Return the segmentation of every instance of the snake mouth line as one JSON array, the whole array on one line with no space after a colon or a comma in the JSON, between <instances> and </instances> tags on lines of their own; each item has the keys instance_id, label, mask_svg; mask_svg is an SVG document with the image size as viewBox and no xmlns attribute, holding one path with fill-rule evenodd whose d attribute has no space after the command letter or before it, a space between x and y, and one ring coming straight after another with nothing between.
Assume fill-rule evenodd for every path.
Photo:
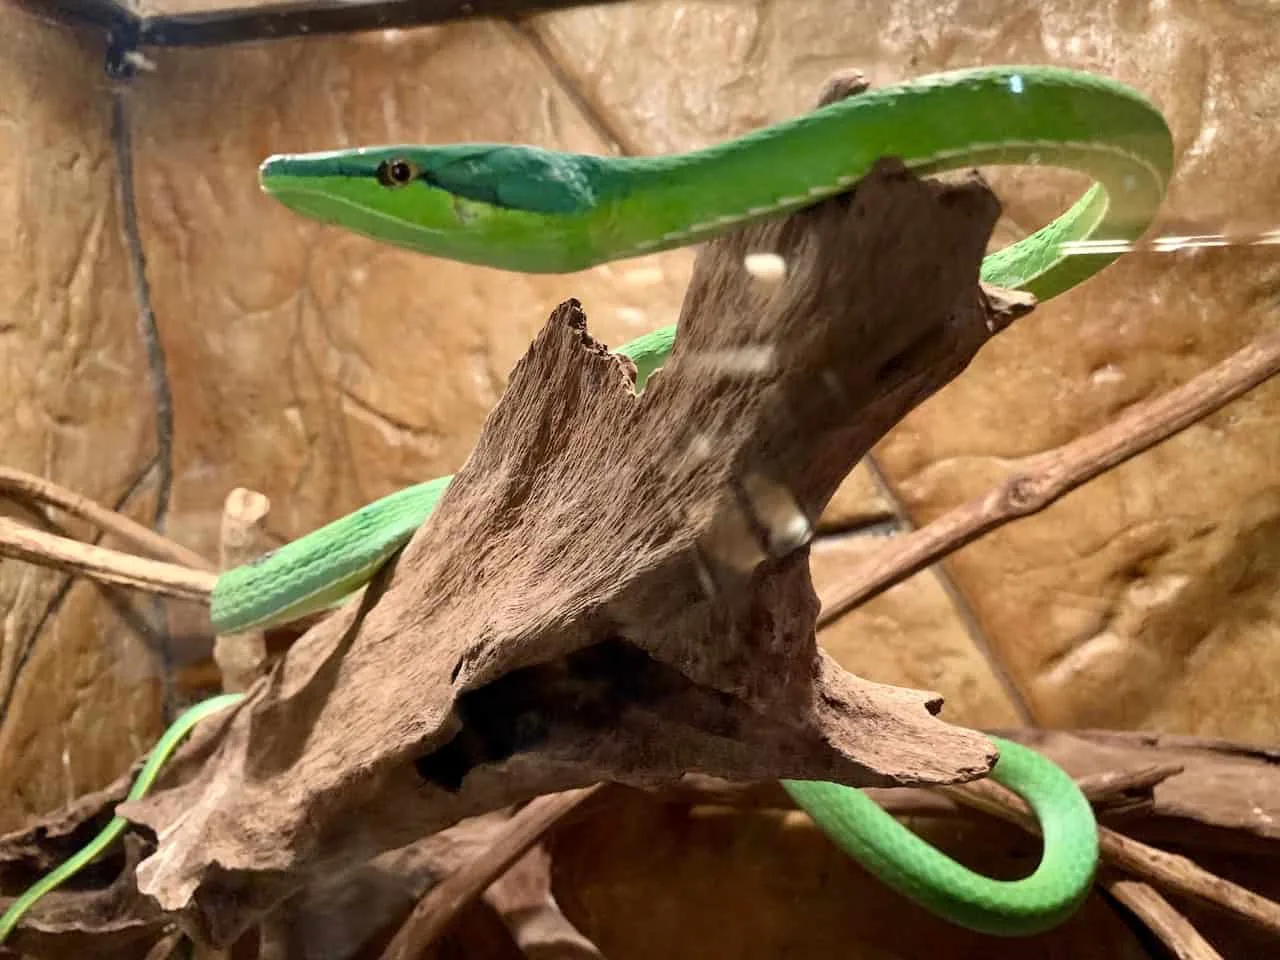
<instances>
[{"instance_id":1,"label":"snake mouth line","mask_svg":"<svg viewBox=\"0 0 1280 960\"><path fill-rule=\"evenodd\" d=\"M397 230L411 229L418 233L447 239L451 230L406 221L402 218L381 211L374 207L356 202L318 187L309 187L289 177L282 180L260 181L262 191L272 196L284 205L318 221L347 228L347 224L334 212L335 208L355 211L361 216L384 223Z\"/></svg>"}]
</instances>

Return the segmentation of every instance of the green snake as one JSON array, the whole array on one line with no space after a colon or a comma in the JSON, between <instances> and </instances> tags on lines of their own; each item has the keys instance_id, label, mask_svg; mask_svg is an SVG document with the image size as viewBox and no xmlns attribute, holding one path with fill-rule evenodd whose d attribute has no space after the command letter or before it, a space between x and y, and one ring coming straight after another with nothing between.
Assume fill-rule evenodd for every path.
<instances>
[{"instance_id":1,"label":"green snake","mask_svg":"<svg viewBox=\"0 0 1280 960\"><path fill-rule=\"evenodd\" d=\"M259 169L262 188L299 214L427 255L514 271L559 273L699 242L762 219L780 216L849 189L881 156L895 156L919 175L983 165L1046 165L1083 172L1095 182L1069 209L1048 225L984 259L980 277L989 284L1028 291L1042 301L1074 287L1113 261L1118 252L1072 254L1069 245L1095 239L1134 241L1146 230L1162 202L1172 167L1171 135L1160 112L1138 92L1106 78L1045 66L1003 66L949 72L866 92L710 148L669 156L604 158L501 143L378 147L271 157ZM1026 878L1002 882L971 872L919 838L858 790L831 783L782 781L789 794L837 844L881 880L936 914L965 927L995 935L1022 936L1051 928L1072 915L1091 888L1098 857L1096 825L1090 806L1072 780L1050 760L1018 744L992 737L1000 756L989 776L1025 798L1037 816L1044 842L1040 863ZM211 621L220 635L269 626L339 603L359 587L427 520L451 478L443 477L391 494L218 578L211 600ZM125 825L118 815L91 844L19 897L0 920L0 943L37 899L98 855ZM241 695L226 695L193 706L161 737L136 781L129 798L143 797L181 737L203 717L239 701ZM618 350L637 362L637 392L672 351L674 326L645 335Z\"/></svg>"}]
</instances>

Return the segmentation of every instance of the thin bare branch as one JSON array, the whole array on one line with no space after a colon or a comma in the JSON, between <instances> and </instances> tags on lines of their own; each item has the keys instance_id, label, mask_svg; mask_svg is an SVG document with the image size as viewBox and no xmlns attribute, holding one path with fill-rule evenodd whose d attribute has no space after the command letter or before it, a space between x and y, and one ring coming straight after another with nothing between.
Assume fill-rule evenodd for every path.
<instances>
[{"instance_id":1,"label":"thin bare branch","mask_svg":"<svg viewBox=\"0 0 1280 960\"><path fill-rule=\"evenodd\" d=\"M1222 955L1209 944L1184 915L1179 912L1157 891L1148 884L1107 872L1100 880L1101 884L1113 898L1122 904L1144 923L1166 946L1177 960L1223 960Z\"/></svg>"},{"instance_id":2,"label":"thin bare branch","mask_svg":"<svg viewBox=\"0 0 1280 960\"><path fill-rule=\"evenodd\" d=\"M1280 331L1255 340L1225 360L1165 395L1133 408L1107 426L1063 446L1019 461L999 487L954 509L919 530L898 537L858 565L825 597L818 622L821 628L888 589L998 527L1043 510L1069 492L1178 433L1280 373Z\"/></svg>"},{"instance_id":3,"label":"thin bare branch","mask_svg":"<svg viewBox=\"0 0 1280 960\"><path fill-rule=\"evenodd\" d=\"M0 466L0 494L19 500L39 502L57 508L82 519L103 531L111 534L146 554L166 561L199 570L211 570L213 565L197 553L161 535L123 514L103 506L90 499L43 478L10 467Z\"/></svg>"},{"instance_id":4,"label":"thin bare branch","mask_svg":"<svg viewBox=\"0 0 1280 960\"><path fill-rule=\"evenodd\" d=\"M216 579L215 574L182 566L146 559L37 530L9 518L0 517L0 555L58 569L95 580L187 600L207 603Z\"/></svg>"},{"instance_id":5,"label":"thin bare branch","mask_svg":"<svg viewBox=\"0 0 1280 960\"><path fill-rule=\"evenodd\" d=\"M1108 828L1099 827L1099 841L1103 860L1167 890L1228 911L1250 922L1273 936L1280 936L1280 905L1244 887L1204 870L1188 858L1149 846Z\"/></svg>"},{"instance_id":6,"label":"thin bare branch","mask_svg":"<svg viewBox=\"0 0 1280 960\"><path fill-rule=\"evenodd\" d=\"M1182 772L1185 768L1180 763L1165 763L1124 771L1109 772L1076 778L1077 785L1093 805L1098 816L1114 822L1117 818L1152 813L1154 805L1154 788L1160 783Z\"/></svg>"},{"instance_id":7,"label":"thin bare branch","mask_svg":"<svg viewBox=\"0 0 1280 960\"><path fill-rule=\"evenodd\" d=\"M416 960L461 908L478 897L490 884L528 851L561 819L603 787L599 785L537 797L514 814L485 853L450 875L432 889L418 904L382 954L381 960Z\"/></svg>"},{"instance_id":8,"label":"thin bare branch","mask_svg":"<svg viewBox=\"0 0 1280 960\"><path fill-rule=\"evenodd\" d=\"M483 900L497 912L516 944L527 956L552 960L604 960L601 951L573 925L560 908L552 891L551 856L544 844L538 843L504 873L495 879L483 894Z\"/></svg>"}]
</instances>

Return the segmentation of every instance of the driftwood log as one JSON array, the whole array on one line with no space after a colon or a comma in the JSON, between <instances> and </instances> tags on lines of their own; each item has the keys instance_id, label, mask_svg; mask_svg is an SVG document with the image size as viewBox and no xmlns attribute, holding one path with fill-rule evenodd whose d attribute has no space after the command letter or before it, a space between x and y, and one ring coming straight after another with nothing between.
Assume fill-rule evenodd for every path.
<instances>
[{"instance_id":1,"label":"driftwood log","mask_svg":"<svg viewBox=\"0 0 1280 960\"><path fill-rule=\"evenodd\" d=\"M307 633L235 711L209 723L152 797L120 809L162 839L137 871L138 887L213 945L225 945L312 876L368 859L472 816L541 794L606 780L640 785L667 782L691 770L735 780L783 777L825 779L858 786L956 783L983 775L995 759L989 740L937 720L938 696L859 680L818 651L813 630L819 606L808 575L806 546L813 523L847 473L894 422L958 373L988 338L1030 307L1030 299L980 288L978 268L999 207L981 181L921 182L893 161L883 161L850 193L784 220L762 224L709 244L696 264L671 358L637 399L628 364L592 339L577 300L559 306L518 366L474 449L429 522L360 599ZM763 284L742 267L747 254L776 253L788 268L782 281Z\"/></svg>"},{"instance_id":2,"label":"driftwood log","mask_svg":"<svg viewBox=\"0 0 1280 960\"><path fill-rule=\"evenodd\" d=\"M806 548L812 525L847 472L896 421L963 369L986 340L1031 307L1030 299L980 287L977 271L999 208L982 181L923 182L886 159L849 193L786 219L762 224L713 242L701 252L683 308L675 352L637 399L628 364L589 337L583 308L572 299L558 308L510 378L508 389L433 518L356 602L310 630L236 708L199 730L152 796L119 811L160 838L137 870L137 886L209 944L225 945L317 875L367 860L472 816L541 794L605 780L641 785L672 781L690 770L733 780L814 777L858 786L956 783L984 775L995 758L986 738L935 719L940 697L853 678L820 652L813 637L818 604L809 579ZM764 284L742 267L748 254L762 252L782 257L786 277Z\"/></svg>"}]
</instances>

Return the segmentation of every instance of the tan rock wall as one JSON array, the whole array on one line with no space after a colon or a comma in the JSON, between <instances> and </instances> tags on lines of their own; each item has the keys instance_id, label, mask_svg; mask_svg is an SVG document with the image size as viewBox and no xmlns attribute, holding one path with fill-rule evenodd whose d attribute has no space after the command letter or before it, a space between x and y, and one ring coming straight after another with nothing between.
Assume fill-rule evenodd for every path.
<instances>
[{"instance_id":1,"label":"tan rock wall","mask_svg":"<svg viewBox=\"0 0 1280 960\"><path fill-rule=\"evenodd\" d=\"M112 102L91 39L47 27L7 6L0 8L0 390L4 399L0 430L4 463L54 480L108 505L120 505L137 519L152 522L157 488L155 411L116 192L117 172L111 140ZM7 559L0 567L0 828L18 826L24 816L49 809L113 779L158 733L161 659L92 584ZM150 608L133 597L113 593L115 602L132 605L137 615L150 616ZM3 500L3 511L36 523L41 519ZM93 532L68 523L72 535L91 536Z\"/></svg>"}]
</instances>

